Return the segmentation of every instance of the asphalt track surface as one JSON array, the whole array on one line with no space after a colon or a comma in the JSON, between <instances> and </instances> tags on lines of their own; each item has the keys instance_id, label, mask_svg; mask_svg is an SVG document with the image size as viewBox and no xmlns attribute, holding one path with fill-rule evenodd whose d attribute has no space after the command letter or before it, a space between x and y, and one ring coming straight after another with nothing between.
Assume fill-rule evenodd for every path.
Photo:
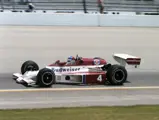
<instances>
[{"instance_id":1,"label":"asphalt track surface","mask_svg":"<svg viewBox=\"0 0 159 120\"><path fill-rule=\"evenodd\" d=\"M89 28L85 27L26 27L23 26L19 27L16 26L4 27L0 26L0 55L1 53L0 62L0 108L29 108L52 107L84 106L123 105L150 104L159 104L159 68L158 64L159 56L158 52L159 48L158 40L159 30L158 28L124 28L120 27L116 28L112 27L97 28L93 27ZM47 89L27 88L19 84L16 84L14 80L12 80L12 73L19 72L21 63L26 60L31 59L35 61L42 67L58 59L62 60L66 60L69 55L75 55L78 53L80 56L89 57L99 56L104 58L113 63L115 63L111 55L115 52L122 53L126 53L138 56L142 58L142 62L140 68L136 69L128 69L129 73L128 82L123 85L125 86L108 86L98 85L89 86L67 85L55 85L51 88Z\"/></svg>"}]
</instances>

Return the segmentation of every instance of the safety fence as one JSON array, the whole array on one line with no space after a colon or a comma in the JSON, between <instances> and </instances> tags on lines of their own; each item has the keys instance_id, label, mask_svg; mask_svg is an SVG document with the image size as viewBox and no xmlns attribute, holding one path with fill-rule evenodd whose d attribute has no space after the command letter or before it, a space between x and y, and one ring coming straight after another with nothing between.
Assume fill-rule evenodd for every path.
<instances>
[{"instance_id":1,"label":"safety fence","mask_svg":"<svg viewBox=\"0 0 159 120\"><path fill-rule=\"evenodd\" d=\"M35 10L49 10L56 11L60 10L67 11L81 11L85 13L90 12L95 12L99 11L97 0L33 0L31 1L35 7ZM159 10L159 4L156 2L152 0L131 0L105 0L104 3L104 11L117 11L136 12L158 12ZM21 0L0 0L0 5L2 10L24 10L28 8L27 3L27 1Z\"/></svg>"}]
</instances>

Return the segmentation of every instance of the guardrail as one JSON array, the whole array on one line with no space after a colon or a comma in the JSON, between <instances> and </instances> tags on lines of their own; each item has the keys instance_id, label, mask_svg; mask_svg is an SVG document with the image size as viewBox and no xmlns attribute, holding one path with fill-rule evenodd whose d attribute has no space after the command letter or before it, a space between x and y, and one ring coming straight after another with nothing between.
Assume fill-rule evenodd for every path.
<instances>
[{"instance_id":1,"label":"guardrail","mask_svg":"<svg viewBox=\"0 0 159 120\"><path fill-rule=\"evenodd\" d=\"M44 1L38 0L32 0L32 2L35 6L37 11L38 10L68 10L81 11L86 13L87 12L94 11L98 11L98 7L97 2L96 0L59 0L48 0L50 1L42 0ZM159 4L151 1L132 1L114 0L108 0L104 2L105 11L117 11L142 12L159 12ZM5 2L5 0L1 0L1 5L0 5L2 10L12 9L13 10L22 10L27 9L27 6L25 2L16 2L15 0L10 2Z\"/></svg>"}]
</instances>

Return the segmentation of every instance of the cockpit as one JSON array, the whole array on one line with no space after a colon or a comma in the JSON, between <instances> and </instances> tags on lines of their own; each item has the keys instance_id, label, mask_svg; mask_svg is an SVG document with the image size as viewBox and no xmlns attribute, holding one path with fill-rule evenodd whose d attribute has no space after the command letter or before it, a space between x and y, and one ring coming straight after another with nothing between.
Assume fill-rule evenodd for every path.
<instances>
[{"instance_id":1,"label":"cockpit","mask_svg":"<svg viewBox=\"0 0 159 120\"><path fill-rule=\"evenodd\" d=\"M83 57L79 57L77 54L76 58L72 56L69 56L67 59L66 65L75 65L79 63L79 62L82 58Z\"/></svg>"}]
</instances>

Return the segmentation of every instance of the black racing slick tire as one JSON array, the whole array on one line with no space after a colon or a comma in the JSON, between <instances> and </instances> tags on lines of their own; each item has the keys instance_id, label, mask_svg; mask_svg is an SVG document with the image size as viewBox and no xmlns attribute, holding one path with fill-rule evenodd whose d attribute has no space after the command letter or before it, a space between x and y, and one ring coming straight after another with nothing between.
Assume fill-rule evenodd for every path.
<instances>
[{"instance_id":1,"label":"black racing slick tire","mask_svg":"<svg viewBox=\"0 0 159 120\"><path fill-rule=\"evenodd\" d=\"M34 71L39 70L39 66L37 65L38 64L33 61L29 60L27 61L26 61L22 64L21 69L21 73L23 74L27 71Z\"/></svg>"},{"instance_id":2,"label":"black racing slick tire","mask_svg":"<svg viewBox=\"0 0 159 120\"><path fill-rule=\"evenodd\" d=\"M127 78L127 72L125 68L125 67L118 65L112 65L108 68L107 72L107 76L106 74L107 78L108 82L109 81L111 85L122 85L126 82Z\"/></svg>"},{"instance_id":3,"label":"black racing slick tire","mask_svg":"<svg viewBox=\"0 0 159 120\"><path fill-rule=\"evenodd\" d=\"M54 83L55 85L55 78L56 80L55 73L53 71L47 68L44 68L40 70L37 75L37 79L36 84L40 87L51 87Z\"/></svg>"}]
</instances>

